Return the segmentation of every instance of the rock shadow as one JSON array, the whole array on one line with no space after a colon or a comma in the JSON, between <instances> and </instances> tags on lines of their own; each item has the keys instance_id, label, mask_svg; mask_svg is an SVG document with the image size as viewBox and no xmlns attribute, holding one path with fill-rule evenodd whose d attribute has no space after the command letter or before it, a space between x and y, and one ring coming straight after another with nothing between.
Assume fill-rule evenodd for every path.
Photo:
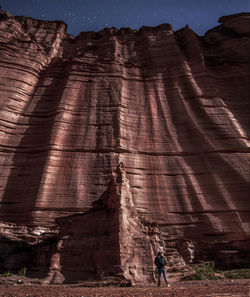
<instances>
[{"instance_id":1,"label":"rock shadow","mask_svg":"<svg viewBox=\"0 0 250 297\"><path fill-rule=\"evenodd\" d=\"M42 177L44 173L44 169L50 149L52 132L56 117L58 113L58 109L67 78L66 64L60 61L50 65L40 73L40 78L28 105L26 110L22 114L23 117L29 117L28 126L20 143L13 154L13 168L9 177L1 203L1 211L0 218L6 221L29 225L33 223L33 217L32 213L36 208L36 202L39 195L39 191L42 184Z\"/></svg>"}]
</instances>

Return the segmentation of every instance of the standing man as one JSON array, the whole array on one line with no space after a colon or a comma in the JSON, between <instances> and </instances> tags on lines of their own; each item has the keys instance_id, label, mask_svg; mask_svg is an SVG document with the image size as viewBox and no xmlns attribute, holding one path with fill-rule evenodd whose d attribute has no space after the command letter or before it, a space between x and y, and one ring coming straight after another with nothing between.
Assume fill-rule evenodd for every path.
<instances>
[{"instance_id":1,"label":"standing man","mask_svg":"<svg viewBox=\"0 0 250 297\"><path fill-rule=\"evenodd\" d=\"M165 265L166 267L166 261L161 252L158 252L157 257L156 255L154 263L157 267L158 271L158 287L160 287L161 279L161 273L163 274L165 282L168 287L171 285L169 284L167 279Z\"/></svg>"}]
</instances>

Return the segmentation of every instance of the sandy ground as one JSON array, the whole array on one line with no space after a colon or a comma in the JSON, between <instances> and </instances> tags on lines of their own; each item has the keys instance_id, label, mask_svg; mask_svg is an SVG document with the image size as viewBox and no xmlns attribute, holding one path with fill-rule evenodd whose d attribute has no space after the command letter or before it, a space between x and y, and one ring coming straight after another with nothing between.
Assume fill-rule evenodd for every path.
<instances>
[{"instance_id":1,"label":"sandy ground","mask_svg":"<svg viewBox=\"0 0 250 297\"><path fill-rule=\"evenodd\" d=\"M242 280L227 280L206 281L181 281L174 283L172 283L170 287L163 286L159 288L157 287L82 287L78 285L21 285L17 284L7 285L0 285L0 297L139 297L137 296L146 297L150 297L154 296L165 297L171 296L172 297L225 297L250 297L250 279Z\"/></svg>"}]
</instances>

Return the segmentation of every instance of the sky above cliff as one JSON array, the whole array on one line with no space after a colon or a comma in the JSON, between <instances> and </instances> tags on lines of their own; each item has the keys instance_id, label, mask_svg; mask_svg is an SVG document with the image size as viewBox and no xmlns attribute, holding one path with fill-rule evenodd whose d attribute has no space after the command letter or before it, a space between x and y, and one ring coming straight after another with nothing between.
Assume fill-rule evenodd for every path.
<instances>
[{"instance_id":1,"label":"sky above cliff","mask_svg":"<svg viewBox=\"0 0 250 297\"><path fill-rule=\"evenodd\" d=\"M188 24L197 34L202 35L209 29L218 25L217 21L220 16L242 12L248 12L250 8L249 0L0 0L0 4L3 10L8 10L14 15L22 15L44 20L61 20L68 24L68 28L67 32L76 36L83 31L99 31L106 27L118 27L116 28L127 27L137 29L144 25L149 26L155 26L164 23L170 23L175 31Z\"/></svg>"}]
</instances>

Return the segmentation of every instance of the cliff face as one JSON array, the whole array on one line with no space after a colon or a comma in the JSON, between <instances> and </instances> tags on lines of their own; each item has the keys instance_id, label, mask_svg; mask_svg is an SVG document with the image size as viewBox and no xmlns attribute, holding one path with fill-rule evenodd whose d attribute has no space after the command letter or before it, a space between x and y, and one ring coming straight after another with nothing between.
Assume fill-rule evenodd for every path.
<instances>
[{"instance_id":1,"label":"cliff face","mask_svg":"<svg viewBox=\"0 0 250 297\"><path fill-rule=\"evenodd\" d=\"M250 230L248 188L249 169L248 164L249 114L249 13L223 17L219 20L221 24L200 37L187 27L176 32L167 23L154 28L144 26L138 31L127 29L105 29L99 32L83 32L76 38L65 33L66 25L61 22L47 22L21 17L10 17L0 13L0 157L1 167L0 190L1 249L5 250L0 270L17 269L23 265L45 265L48 270L52 263L28 263L27 256L45 254L51 259L62 231L66 229L58 225L60 218L70 216L75 213L85 213L107 188L115 168L121 161L125 164L134 206L139 217L157 225L170 266L184 266L188 263L200 259L215 259L229 265L243 265L248 250ZM29 245L29 254L13 254L13 248L17 243L20 248ZM83 215L83 222L88 215Z\"/></svg>"}]
</instances>

